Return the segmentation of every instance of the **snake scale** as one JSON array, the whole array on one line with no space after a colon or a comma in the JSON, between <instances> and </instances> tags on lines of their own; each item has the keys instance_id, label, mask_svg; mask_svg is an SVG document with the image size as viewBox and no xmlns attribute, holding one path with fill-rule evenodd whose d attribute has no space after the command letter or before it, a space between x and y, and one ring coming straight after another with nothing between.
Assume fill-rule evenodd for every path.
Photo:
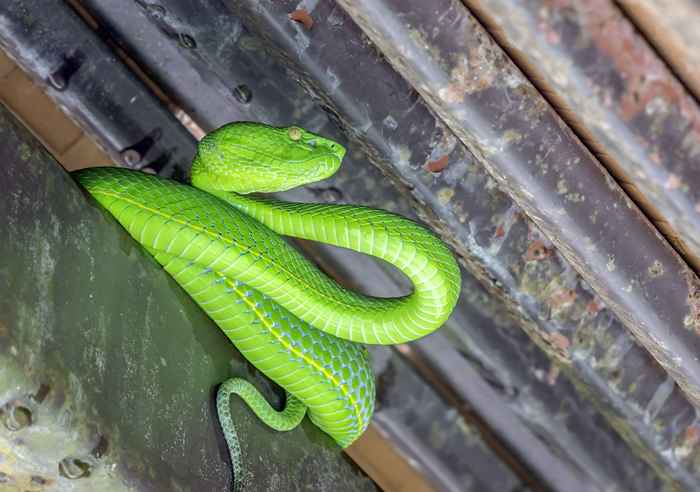
<instances>
[{"instance_id":1,"label":"snake scale","mask_svg":"<svg viewBox=\"0 0 700 492\"><path fill-rule=\"evenodd\" d=\"M208 134L199 144L191 173L191 186L141 172L117 168L91 168L72 173L75 179L147 250L225 333L245 358L286 391L287 400L283 411L273 409L251 383L236 377L222 384L217 395L217 411L234 467L234 489L242 488L240 447L229 408L230 394L240 395L262 421L276 430L290 430L300 423L307 411L312 422L331 436L344 449L365 431L374 410L375 388L368 354L363 344L395 344L411 341L433 332L444 323L457 302L460 289L460 271L450 250L428 230L409 220L384 211L360 206L285 202L249 193L282 191L326 178L337 172L346 150L335 142L298 127L277 128L257 123L235 122ZM413 293L396 299L371 297L342 288L289 245L279 235L312 240L347 248L385 260L403 272L413 283Z\"/></svg>"}]
</instances>

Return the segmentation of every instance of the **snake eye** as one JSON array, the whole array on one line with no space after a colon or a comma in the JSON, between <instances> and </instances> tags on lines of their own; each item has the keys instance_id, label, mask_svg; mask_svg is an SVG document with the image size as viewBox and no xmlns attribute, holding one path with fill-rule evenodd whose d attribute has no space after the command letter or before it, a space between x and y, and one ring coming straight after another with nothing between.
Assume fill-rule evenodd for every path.
<instances>
[{"instance_id":1,"label":"snake eye","mask_svg":"<svg viewBox=\"0 0 700 492\"><path fill-rule=\"evenodd\" d=\"M302 131L300 128L296 127L290 127L288 130L288 135L290 139L294 141L298 141L301 139L302 135Z\"/></svg>"}]
</instances>

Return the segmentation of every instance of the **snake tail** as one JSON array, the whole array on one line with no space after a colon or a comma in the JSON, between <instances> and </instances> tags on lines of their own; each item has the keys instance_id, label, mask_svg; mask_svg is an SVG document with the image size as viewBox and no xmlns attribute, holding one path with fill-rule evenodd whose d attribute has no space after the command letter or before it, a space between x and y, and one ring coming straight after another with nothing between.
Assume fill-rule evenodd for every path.
<instances>
[{"instance_id":1,"label":"snake tail","mask_svg":"<svg viewBox=\"0 0 700 492\"><path fill-rule=\"evenodd\" d=\"M238 437L230 410L230 395L239 395L260 420L273 429L279 431L285 431L292 430L300 424L306 413L307 408L300 400L290 393L286 392L286 401L284 409L280 412L273 409L256 388L246 380L238 378L231 378L220 385L217 393L216 404L218 417L223 434L228 446L231 461L233 469L233 492L243 491L243 476L242 455Z\"/></svg>"}]
</instances>

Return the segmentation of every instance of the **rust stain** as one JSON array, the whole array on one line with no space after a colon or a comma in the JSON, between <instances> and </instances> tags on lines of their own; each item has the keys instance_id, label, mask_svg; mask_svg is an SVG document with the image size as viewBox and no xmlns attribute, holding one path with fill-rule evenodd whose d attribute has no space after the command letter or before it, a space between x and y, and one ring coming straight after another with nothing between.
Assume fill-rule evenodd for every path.
<instances>
[{"instance_id":1,"label":"rust stain","mask_svg":"<svg viewBox=\"0 0 700 492\"><path fill-rule=\"evenodd\" d=\"M298 9L288 14L288 18L303 25L306 30L311 30L313 26L314 22L309 12L303 9Z\"/></svg>"},{"instance_id":2,"label":"rust stain","mask_svg":"<svg viewBox=\"0 0 700 492\"><path fill-rule=\"evenodd\" d=\"M691 425L686 429L685 436L685 440L688 444L693 445L697 444L700 440L700 431L697 426Z\"/></svg>"},{"instance_id":3,"label":"rust stain","mask_svg":"<svg viewBox=\"0 0 700 492\"><path fill-rule=\"evenodd\" d=\"M689 308L689 312L684 319L684 323L686 327L693 330L700 335L700 281L696 275L690 269L686 269L683 273L688 287L687 301Z\"/></svg>"},{"instance_id":4,"label":"rust stain","mask_svg":"<svg viewBox=\"0 0 700 492\"><path fill-rule=\"evenodd\" d=\"M571 362L569 350L571 344L569 338L562 334L557 332L549 333L537 330L533 333L536 335L534 339L540 344L545 351L561 363L570 364ZM558 373L558 369L554 369L550 365L550 374L548 378L555 382ZM558 367L558 366L554 364L552 365Z\"/></svg>"},{"instance_id":5,"label":"rust stain","mask_svg":"<svg viewBox=\"0 0 700 492\"><path fill-rule=\"evenodd\" d=\"M700 439L700 430L696 424L692 424L687 427L680 440L679 444L674 447L674 452L679 458L684 459L690 456L694 451Z\"/></svg>"},{"instance_id":6,"label":"rust stain","mask_svg":"<svg viewBox=\"0 0 700 492\"><path fill-rule=\"evenodd\" d=\"M571 289L564 289L556 292L548 298L548 303L552 308L559 309L567 306L573 303L577 299L577 294L575 290Z\"/></svg>"},{"instance_id":7,"label":"rust stain","mask_svg":"<svg viewBox=\"0 0 700 492\"><path fill-rule=\"evenodd\" d=\"M438 91L439 97L449 104L463 103L465 99L466 95L484 90L491 86L494 82L498 71L494 67L493 57L490 53L489 46L483 44L469 48L467 55L460 58L455 67L451 70L450 77L450 83Z\"/></svg>"},{"instance_id":8,"label":"rust stain","mask_svg":"<svg viewBox=\"0 0 700 492\"><path fill-rule=\"evenodd\" d=\"M587 304L586 309L586 310L589 314L594 315L598 314L603 308L602 304L597 300L599 299L594 298Z\"/></svg>"},{"instance_id":9,"label":"rust stain","mask_svg":"<svg viewBox=\"0 0 700 492\"><path fill-rule=\"evenodd\" d=\"M505 229L503 225L502 224L498 226L495 232L495 237L501 238L504 237L505 233Z\"/></svg>"},{"instance_id":10,"label":"rust stain","mask_svg":"<svg viewBox=\"0 0 700 492\"><path fill-rule=\"evenodd\" d=\"M551 250L545 246L543 242L539 240L535 240L529 245L525 255L525 261L540 261L545 259L551 255Z\"/></svg>"},{"instance_id":11,"label":"rust stain","mask_svg":"<svg viewBox=\"0 0 700 492\"><path fill-rule=\"evenodd\" d=\"M438 173L444 170L448 165L448 157L449 156L445 155L437 159L429 162L425 165L425 169L430 172L434 173Z\"/></svg>"},{"instance_id":12,"label":"rust stain","mask_svg":"<svg viewBox=\"0 0 700 492\"><path fill-rule=\"evenodd\" d=\"M570 345L570 341L568 337L559 333L555 332L555 333L550 334L550 338L554 346L558 349L565 352L569 349Z\"/></svg>"},{"instance_id":13,"label":"rust stain","mask_svg":"<svg viewBox=\"0 0 700 492\"><path fill-rule=\"evenodd\" d=\"M697 108L682 87L670 73L664 64L648 46L626 18L618 9L614 8L609 0L592 0L577 5L580 15L582 32L589 33L597 48L610 58L626 84L626 89L620 100L620 116L626 121L630 121L643 111L652 100L659 98L669 105L677 107L684 119L690 123L694 133L700 135L700 119L697 115Z\"/></svg>"}]
</instances>

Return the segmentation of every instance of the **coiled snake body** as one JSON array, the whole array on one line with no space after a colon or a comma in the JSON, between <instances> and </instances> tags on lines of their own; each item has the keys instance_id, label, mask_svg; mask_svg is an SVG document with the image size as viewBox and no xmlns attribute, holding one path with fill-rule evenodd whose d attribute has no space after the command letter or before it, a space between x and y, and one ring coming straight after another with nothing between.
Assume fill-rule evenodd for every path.
<instances>
[{"instance_id":1,"label":"coiled snake body","mask_svg":"<svg viewBox=\"0 0 700 492\"><path fill-rule=\"evenodd\" d=\"M460 288L459 268L447 247L430 232L411 221L380 210L357 206L289 203L246 193L280 191L326 178L336 171L346 151L339 144L297 127L275 128L257 123L231 123L203 138L192 168L192 187L137 171L115 168L92 168L73 173L75 179L122 224L204 310L252 364L287 391L285 409L276 412L249 382L235 377L221 385L216 404L234 467L234 488L241 488L240 450L229 408L229 394L238 393L263 421L277 430L291 430L303 419L307 409L312 422L334 438L341 447L349 446L366 429L374 409L374 382L366 349L361 344L394 344L414 340L436 330L447 318L456 303ZM279 234L319 241L378 257L396 266L413 282L413 293L399 298L373 298L342 288L280 238Z\"/></svg>"}]
</instances>

